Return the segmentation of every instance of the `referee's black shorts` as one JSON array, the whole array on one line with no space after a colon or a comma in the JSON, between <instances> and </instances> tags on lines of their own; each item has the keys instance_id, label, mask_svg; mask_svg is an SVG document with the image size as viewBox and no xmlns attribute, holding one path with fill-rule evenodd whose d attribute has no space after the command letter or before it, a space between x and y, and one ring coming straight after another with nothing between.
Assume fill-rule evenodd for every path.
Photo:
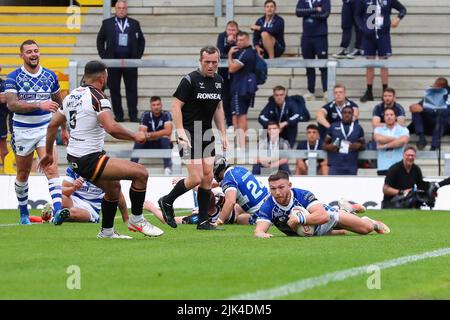
<instances>
[{"instance_id":1,"label":"referee's black shorts","mask_svg":"<svg viewBox=\"0 0 450 320\"><path fill-rule=\"evenodd\" d=\"M215 157L215 139L213 134L211 130L198 132L194 132L193 130L186 130L188 137L190 140L191 148L187 150L182 148L178 145L180 157L185 160L194 159L200 159L212 157Z\"/></svg>"},{"instance_id":2,"label":"referee's black shorts","mask_svg":"<svg viewBox=\"0 0 450 320\"><path fill-rule=\"evenodd\" d=\"M109 159L109 157L105 155L105 151L101 151L103 152L98 152L89 154L82 157L74 157L67 153L67 159L69 162L69 164L72 168L77 174L93 183L94 183L100 178Z\"/></svg>"}]
</instances>

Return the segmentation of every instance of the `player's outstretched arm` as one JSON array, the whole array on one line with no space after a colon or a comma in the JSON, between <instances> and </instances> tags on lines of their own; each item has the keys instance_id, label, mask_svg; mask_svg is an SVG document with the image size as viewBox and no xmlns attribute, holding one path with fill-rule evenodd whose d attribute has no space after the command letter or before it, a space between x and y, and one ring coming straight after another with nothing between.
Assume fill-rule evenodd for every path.
<instances>
[{"instance_id":1,"label":"player's outstretched arm","mask_svg":"<svg viewBox=\"0 0 450 320\"><path fill-rule=\"evenodd\" d=\"M273 235L268 233L267 232L270 227L270 223L266 221L258 221L255 228L254 235L255 237L260 238L269 238L273 237Z\"/></svg>"},{"instance_id":2,"label":"player's outstretched arm","mask_svg":"<svg viewBox=\"0 0 450 320\"><path fill-rule=\"evenodd\" d=\"M108 110L109 111L103 111L98 115L98 119L100 123L105 130L107 132L116 139L134 141L138 143L145 143L146 140L145 133L140 131L136 133L132 131L125 128L115 121L113 117L112 112Z\"/></svg>"}]
</instances>

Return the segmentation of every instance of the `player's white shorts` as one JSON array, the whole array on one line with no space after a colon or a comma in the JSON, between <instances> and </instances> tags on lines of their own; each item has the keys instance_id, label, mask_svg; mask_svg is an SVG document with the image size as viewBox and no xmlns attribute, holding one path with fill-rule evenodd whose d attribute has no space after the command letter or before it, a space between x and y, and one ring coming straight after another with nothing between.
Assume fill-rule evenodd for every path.
<instances>
[{"instance_id":1,"label":"player's white shorts","mask_svg":"<svg viewBox=\"0 0 450 320\"><path fill-rule=\"evenodd\" d=\"M73 202L73 206L77 208L83 209L89 212L90 216L90 221L94 223L98 223L100 218L99 213L97 213L95 209L85 200L79 198L73 195L72 194L71 199Z\"/></svg>"},{"instance_id":2,"label":"player's white shorts","mask_svg":"<svg viewBox=\"0 0 450 320\"><path fill-rule=\"evenodd\" d=\"M11 145L14 153L20 156L26 156L30 154L35 151L39 147L45 147L46 141L47 126L44 126L36 128L14 128L12 137L11 141Z\"/></svg>"},{"instance_id":3,"label":"player's white shorts","mask_svg":"<svg viewBox=\"0 0 450 320\"><path fill-rule=\"evenodd\" d=\"M320 225L316 226L314 233L315 236L320 236L325 235L331 231L338 224L339 220L339 213L336 209L331 207L327 205L324 205L324 209L325 209L329 216L329 220L327 223Z\"/></svg>"}]
</instances>

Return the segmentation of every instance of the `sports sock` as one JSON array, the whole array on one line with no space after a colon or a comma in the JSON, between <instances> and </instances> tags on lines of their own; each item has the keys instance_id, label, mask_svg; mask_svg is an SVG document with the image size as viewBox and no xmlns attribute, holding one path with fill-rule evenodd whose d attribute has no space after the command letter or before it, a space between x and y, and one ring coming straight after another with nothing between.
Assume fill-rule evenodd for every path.
<instances>
[{"instance_id":1,"label":"sports sock","mask_svg":"<svg viewBox=\"0 0 450 320\"><path fill-rule=\"evenodd\" d=\"M102 200L101 209L102 207L102 228L113 228L114 222L115 217L118 205L118 200L110 201L108 200L104 197Z\"/></svg>"},{"instance_id":2,"label":"sports sock","mask_svg":"<svg viewBox=\"0 0 450 320\"><path fill-rule=\"evenodd\" d=\"M170 193L164 197L164 201L169 204L172 205L175 200L180 196L190 190L188 189L187 189L184 182L185 182L185 179L180 179L182 180L179 180Z\"/></svg>"},{"instance_id":3,"label":"sports sock","mask_svg":"<svg viewBox=\"0 0 450 320\"><path fill-rule=\"evenodd\" d=\"M208 219L208 212L210 200L211 195L210 197L211 190L205 189L199 187L197 192L198 196L198 205L199 209L198 218L198 224L202 223L203 222Z\"/></svg>"},{"instance_id":4,"label":"sports sock","mask_svg":"<svg viewBox=\"0 0 450 320\"><path fill-rule=\"evenodd\" d=\"M28 206L28 182L21 182L16 180L15 183L15 187L16 195L18 200L20 215L23 216L29 216Z\"/></svg>"},{"instance_id":5,"label":"sports sock","mask_svg":"<svg viewBox=\"0 0 450 320\"><path fill-rule=\"evenodd\" d=\"M133 187L133 184L130 188L129 193L131 204L131 210L133 215L138 216L142 216L143 208L143 204L145 200L146 190L147 189L137 189Z\"/></svg>"},{"instance_id":6,"label":"sports sock","mask_svg":"<svg viewBox=\"0 0 450 320\"><path fill-rule=\"evenodd\" d=\"M48 180L48 184L49 190L52 200L53 205L54 213L62 209L62 190L61 183L59 177L57 178L53 178Z\"/></svg>"}]
</instances>

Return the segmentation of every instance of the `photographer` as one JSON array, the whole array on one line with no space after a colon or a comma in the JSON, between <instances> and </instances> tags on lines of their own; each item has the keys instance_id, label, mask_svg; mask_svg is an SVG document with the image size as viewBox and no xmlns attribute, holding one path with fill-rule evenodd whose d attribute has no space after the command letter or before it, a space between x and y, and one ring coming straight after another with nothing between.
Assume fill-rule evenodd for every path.
<instances>
[{"instance_id":1,"label":"photographer","mask_svg":"<svg viewBox=\"0 0 450 320\"><path fill-rule=\"evenodd\" d=\"M434 197L428 197L425 190L428 190L430 183L424 181L421 169L414 163L416 156L416 149L412 146L408 146L403 153L403 160L391 166L387 172L383 189L384 197L382 203L382 208L420 208L424 203L431 207L434 206Z\"/></svg>"}]
</instances>

